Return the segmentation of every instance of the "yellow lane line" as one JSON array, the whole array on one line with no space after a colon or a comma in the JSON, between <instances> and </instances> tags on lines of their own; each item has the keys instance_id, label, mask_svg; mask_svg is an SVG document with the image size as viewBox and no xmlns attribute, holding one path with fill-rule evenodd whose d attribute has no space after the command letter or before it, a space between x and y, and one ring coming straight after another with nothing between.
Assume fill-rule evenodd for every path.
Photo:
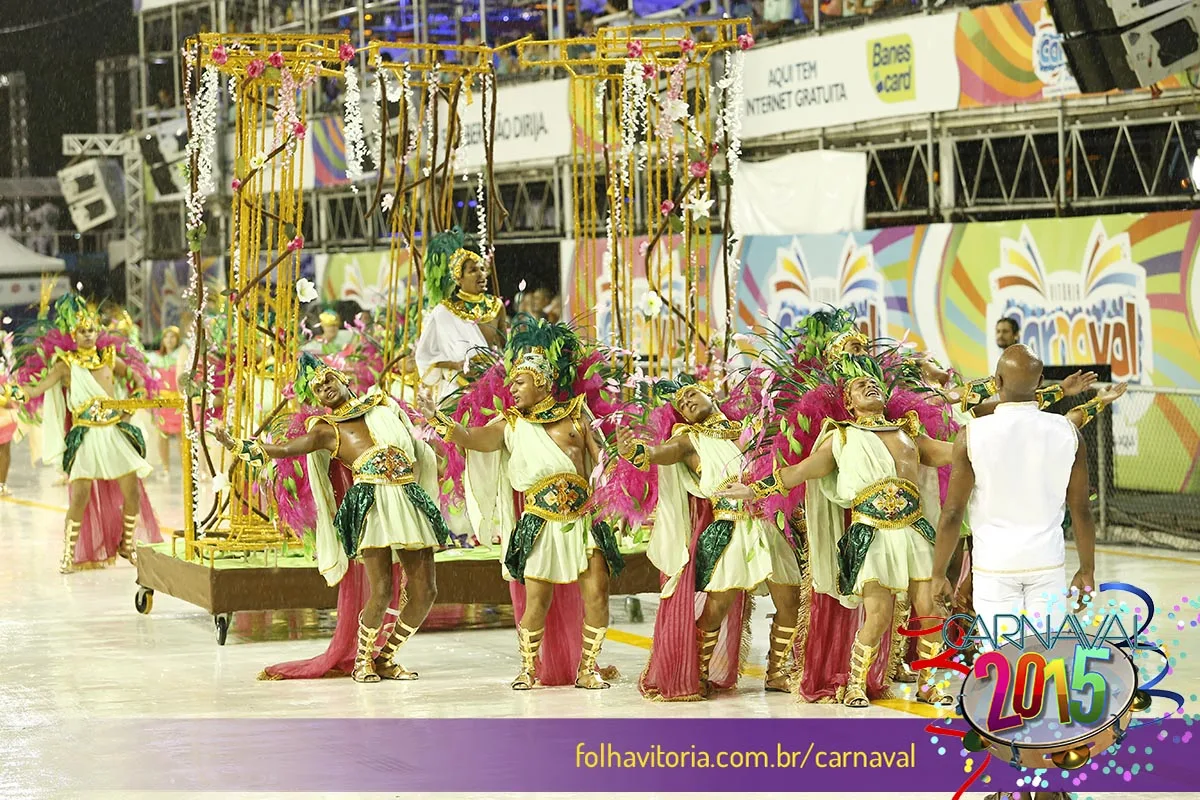
<instances>
[{"instance_id":1,"label":"yellow lane line","mask_svg":"<svg viewBox=\"0 0 1200 800\"><path fill-rule=\"evenodd\" d=\"M34 501L19 498L10 496L0 497L0 502L6 502L22 506L64 514L68 511L66 507L55 506Z\"/></svg>"}]
</instances>

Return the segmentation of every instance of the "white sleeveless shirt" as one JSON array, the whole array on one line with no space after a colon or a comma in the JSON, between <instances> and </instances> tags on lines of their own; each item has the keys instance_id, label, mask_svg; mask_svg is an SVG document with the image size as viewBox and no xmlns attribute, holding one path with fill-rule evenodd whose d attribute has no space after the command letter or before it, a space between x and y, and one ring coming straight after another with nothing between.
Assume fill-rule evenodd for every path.
<instances>
[{"instance_id":1,"label":"white sleeveless shirt","mask_svg":"<svg viewBox=\"0 0 1200 800\"><path fill-rule=\"evenodd\" d=\"M1066 417L1038 410L1036 402L999 404L992 415L971 420L966 428L968 454L976 480L969 506L969 517L973 536L972 569L983 574L1025 575L1061 568L1065 562L1065 543L1062 527L1066 509L1066 493L1078 446L1078 431Z\"/></svg>"}]
</instances>

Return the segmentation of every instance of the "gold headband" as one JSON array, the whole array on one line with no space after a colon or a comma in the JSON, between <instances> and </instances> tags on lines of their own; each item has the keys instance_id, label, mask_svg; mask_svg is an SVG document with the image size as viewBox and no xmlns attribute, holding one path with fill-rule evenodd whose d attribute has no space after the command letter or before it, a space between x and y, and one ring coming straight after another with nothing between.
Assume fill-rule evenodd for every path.
<instances>
[{"instance_id":1,"label":"gold headband","mask_svg":"<svg viewBox=\"0 0 1200 800\"><path fill-rule=\"evenodd\" d=\"M454 252L449 261L449 269L453 279L456 284L461 284L463 270L468 260L476 261L482 265L485 263L483 258L479 255L468 250L460 248Z\"/></svg>"},{"instance_id":2,"label":"gold headband","mask_svg":"<svg viewBox=\"0 0 1200 800\"><path fill-rule=\"evenodd\" d=\"M850 344L857 342L865 348L869 346L870 342L866 336L856 328L850 328L834 337L824 348L822 356L827 365L839 360L845 354Z\"/></svg>"},{"instance_id":3,"label":"gold headband","mask_svg":"<svg viewBox=\"0 0 1200 800\"><path fill-rule=\"evenodd\" d=\"M330 311L320 312L319 320L322 325L332 325L337 323L339 319L339 315L335 312Z\"/></svg>"},{"instance_id":4,"label":"gold headband","mask_svg":"<svg viewBox=\"0 0 1200 800\"><path fill-rule=\"evenodd\" d=\"M671 404L677 408L679 403L683 400L686 394L692 391L698 392L704 395L710 402L714 402L714 398L712 392L702 385L695 383L681 386L674 394L671 400Z\"/></svg>"},{"instance_id":5,"label":"gold headband","mask_svg":"<svg viewBox=\"0 0 1200 800\"><path fill-rule=\"evenodd\" d=\"M90 327L96 330L100 330L100 317L96 310L89 306L84 310L80 311L76 316L71 330L73 333L85 327Z\"/></svg>"},{"instance_id":6,"label":"gold headband","mask_svg":"<svg viewBox=\"0 0 1200 800\"><path fill-rule=\"evenodd\" d=\"M326 376L331 375L337 380L349 389L350 383L350 379L346 374L323 363L321 367L315 370L310 381L310 385L317 384L323 382Z\"/></svg>"},{"instance_id":7,"label":"gold headband","mask_svg":"<svg viewBox=\"0 0 1200 800\"><path fill-rule=\"evenodd\" d=\"M165 328L162 333L162 337L172 333L179 337L181 334L179 327L171 325Z\"/></svg>"},{"instance_id":8,"label":"gold headband","mask_svg":"<svg viewBox=\"0 0 1200 800\"><path fill-rule=\"evenodd\" d=\"M515 379L516 375L523 373L529 374L538 388L547 389L556 377L554 369L540 348L536 348L523 354L509 373L509 382Z\"/></svg>"}]
</instances>

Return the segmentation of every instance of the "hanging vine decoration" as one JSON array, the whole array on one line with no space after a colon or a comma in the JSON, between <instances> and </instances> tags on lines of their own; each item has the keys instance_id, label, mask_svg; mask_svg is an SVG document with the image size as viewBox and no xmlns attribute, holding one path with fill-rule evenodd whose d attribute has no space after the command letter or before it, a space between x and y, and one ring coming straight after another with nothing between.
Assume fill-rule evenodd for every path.
<instances>
[{"instance_id":1,"label":"hanging vine decoration","mask_svg":"<svg viewBox=\"0 0 1200 800\"><path fill-rule=\"evenodd\" d=\"M203 282L200 249L207 230L202 218L206 176L210 177L208 123L198 124L208 113L210 85L222 88L217 75L225 75L237 112L234 161L241 175L232 179L231 283L226 310L225 383L221 414L236 436L251 431L258 436L286 405L286 398L258 401L265 393L281 396L298 346L297 332L292 330L298 307L295 288L303 239L297 232L304 218L301 194L303 162L294 157L307 132L303 108L297 102L319 76L341 78L343 66L355 53L345 36L199 34L189 40L184 55L191 68L185 78L185 104L189 112L189 257L192 275L189 285L194 302L192 374L199 374L199 404L187 404L188 436L213 475L218 473L202 430L215 389L213 367L207 355L211 338L204 322L207 292ZM185 532L185 551L190 558L195 552L194 539L206 539L205 549L237 549L240 542L259 542L272 547L282 540L263 504L269 500L255 491L249 477L232 468L219 471L232 479L217 492L208 515L194 514L191 528ZM257 367L266 342L265 358L278 365L274 376L261 377ZM267 266L248 279L241 271L272 251ZM191 74L198 67L204 71L196 91L191 91ZM279 278L269 291L264 290L264 282L273 274Z\"/></svg>"},{"instance_id":2,"label":"hanging vine decoration","mask_svg":"<svg viewBox=\"0 0 1200 800\"><path fill-rule=\"evenodd\" d=\"M712 89L712 56L747 49L753 42L749 19L723 19L704 21L602 28L593 36L518 45L520 66L564 70L570 77L572 98L588 98L574 119L585 142L574 148L571 171L574 229L579 239L604 236L608 246L582 246L576 256L577 282L584 287L574 299L586 305L570 312L598 325L602 307L612 316L611 332L615 351L637 348L648 359L652 376L678 358L698 364L698 356L721 359L721 345L699 329L719 327L711 316L706 327L698 298L733 286L732 250L727 247L733 220L727 207L721 218L708 216L721 177L710 168L723 148L732 176L738 139L725 106L739 101L733 86L742 76L725 74L730 83L721 94ZM712 268L702 269L697 255L711 252L704 243L720 232L727 234L723 265L731 279L721 288ZM645 258L645 279L660 311L647 312L637 300L634 280L641 281L639 254ZM681 276L674 257L679 232L687 257L682 266L683 296L675 287ZM683 353L671 353L672 337L683 333ZM611 296L595 296L604 278L610 280ZM664 92L657 80L664 71L669 79ZM604 194L594 191L600 179L607 184ZM660 263L666 245L670 266ZM718 112L722 115L714 135L713 124ZM644 230L646 237L639 248L636 241Z\"/></svg>"}]
</instances>

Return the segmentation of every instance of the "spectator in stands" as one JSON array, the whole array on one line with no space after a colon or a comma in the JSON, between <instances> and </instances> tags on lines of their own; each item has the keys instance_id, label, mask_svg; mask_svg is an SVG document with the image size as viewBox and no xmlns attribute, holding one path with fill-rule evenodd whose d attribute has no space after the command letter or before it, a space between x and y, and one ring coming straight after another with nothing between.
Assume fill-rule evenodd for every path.
<instances>
[{"instance_id":1,"label":"spectator in stands","mask_svg":"<svg viewBox=\"0 0 1200 800\"><path fill-rule=\"evenodd\" d=\"M1006 317L1001 319L996 323L995 330L995 337L996 345L1002 352L1009 347L1019 343L1019 322L1013 317Z\"/></svg>"},{"instance_id":2,"label":"spectator in stands","mask_svg":"<svg viewBox=\"0 0 1200 800\"><path fill-rule=\"evenodd\" d=\"M552 298L545 310L546 319L551 322L556 323L561 321L562 307L561 296L556 294Z\"/></svg>"}]
</instances>

